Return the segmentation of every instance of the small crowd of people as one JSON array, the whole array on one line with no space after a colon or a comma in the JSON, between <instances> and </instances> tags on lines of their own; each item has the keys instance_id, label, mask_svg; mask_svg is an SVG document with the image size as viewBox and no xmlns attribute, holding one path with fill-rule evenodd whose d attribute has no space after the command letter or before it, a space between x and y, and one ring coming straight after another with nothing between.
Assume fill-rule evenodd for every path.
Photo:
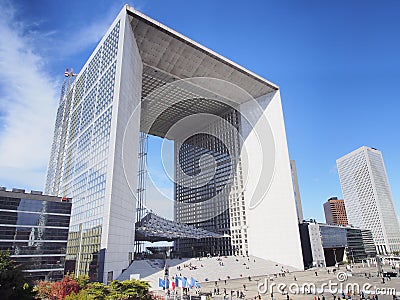
<instances>
[{"instance_id":1,"label":"small crowd of people","mask_svg":"<svg viewBox=\"0 0 400 300\"><path fill-rule=\"evenodd\" d=\"M215 287L213 291L214 292L209 292L214 296L223 295L225 299L226 296L235 297L238 299L244 299L246 295L245 294L245 289L243 290L231 290L229 293L225 287L222 292L221 294L220 291L219 287Z\"/></svg>"}]
</instances>

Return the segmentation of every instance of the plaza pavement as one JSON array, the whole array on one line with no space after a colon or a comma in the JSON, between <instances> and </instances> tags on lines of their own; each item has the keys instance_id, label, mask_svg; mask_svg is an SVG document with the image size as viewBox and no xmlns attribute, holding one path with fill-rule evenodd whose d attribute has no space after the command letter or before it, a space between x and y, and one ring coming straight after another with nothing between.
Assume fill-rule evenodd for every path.
<instances>
[{"instance_id":1,"label":"plaza pavement","mask_svg":"<svg viewBox=\"0 0 400 300\"><path fill-rule=\"evenodd\" d=\"M382 283L382 278L377 276L377 267L363 267L359 264L352 267L351 275L347 273L345 266L341 266L333 275L333 272L328 273L327 269L323 268L286 273L284 277L276 276L257 276L250 279L247 277L208 282L201 283L201 292L210 292L213 294L212 299L224 299L224 290L226 290L227 295L225 299L238 299L236 296L236 291L244 291L245 299L254 299L259 295L264 299L272 299L271 294L271 286L273 282L276 285L273 289L273 298L276 300L284 300L288 299L297 300L312 300L316 297L322 300L323 295L326 300L333 300L334 296L328 291L328 287L326 286L323 293L313 294L294 294L289 292L287 295L279 293L276 286L279 284L285 284L288 286L292 284L303 286L303 284L314 283L317 289L330 282L338 284L337 288L340 290L341 288L345 289L350 284L358 284L361 288L366 284L371 285L370 291L377 289L395 289L398 297L400 296L400 277L395 277ZM257 286L266 280L268 281L269 291L263 294L259 294ZM342 282L338 280L337 276L338 272L346 272L347 278L348 279ZM393 299L393 295L378 295L378 300L389 300ZM361 299L361 295L352 295L352 299ZM392 271L389 266L384 266L384 271ZM336 299L341 298L341 293L336 293ZM219 289L219 295L214 295L215 289ZM365 299L373 296L365 293ZM234 291L232 298L231 297L231 291ZM285 288L286 293L289 288ZM366 273L368 277L364 277ZM317 277L314 273L317 272Z\"/></svg>"}]
</instances>

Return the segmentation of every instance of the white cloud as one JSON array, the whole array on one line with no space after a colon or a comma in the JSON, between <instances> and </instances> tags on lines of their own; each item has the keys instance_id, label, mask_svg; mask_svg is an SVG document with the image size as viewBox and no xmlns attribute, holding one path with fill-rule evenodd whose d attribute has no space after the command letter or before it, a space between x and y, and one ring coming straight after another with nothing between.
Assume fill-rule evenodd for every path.
<instances>
[{"instance_id":1,"label":"white cloud","mask_svg":"<svg viewBox=\"0 0 400 300\"><path fill-rule=\"evenodd\" d=\"M80 53L85 50L95 45L99 42L106 32L116 17L123 6L123 2L116 2L111 4L106 14L95 17L92 21L85 20L85 22L78 22L72 27L75 29L67 31L69 32L60 33L61 35L66 33L66 38L57 41L56 50L58 55L64 56L68 56L73 54Z\"/></svg>"},{"instance_id":2,"label":"white cloud","mask_svg":"<svg viewBox=\"0 0 400 300\"><path fill-rule=\"evenodd\" d=\"M57 43L57 53L62 56L67 56L72 54L79 53L84 50L91 46L96 45L101 39L112 22L116 16L116 13L115 13L86 25L68 34L68 38L64 40Z\"/></svg>"},{"instance_id":3,"label":"white cloud","mask_svg":"<svg viewBox=\"0 0 400 300\"><path fill-rule=\"evenodd\" d=\"M158 186L156 187L154 182L148 179L147 182L145 194L145 204L146 208L150 209L155 213L161 216L171 220L173 219L174 211L173 188L165 187L167 188L162 188Z\"/></svg>"},{"instance_id":4,"label":"white cloud","mask_svg":"<svg viewBox=\"0 0 400 300\"><path fill-rule=\"evenodd\" d=\"M37 31L38 24L34 22L44 22L44 20L37 20L30 24L25 24L17 21L16 14L11 1L0 1L0 68L1 72L0 81L0 184L9 187L20 187L28 189L40 189L44 188L46 170L49 157L54 125L55 114L58 103L60 83L51 78L50 74L53 70L46 71L45 67L52 59L45 54L58 54L54 57L65 57L82 52L93 46L99 41L122 7L124 1L116 1L110 5L107 13L85 22L78 22L70 27L74 30L60 32L57 28L46 31Z\"/></svg>"},{"instance_id":5,"label":"white cloud","mask_svg":"<svg viewBox=\"0 0 400 300\"><path fill-rule=\"evenodd\" d=\"M65 55L69 55L80 52L87 49L89 47L97 44L101 39L104 35L127 1L125 0L119 0L111 3L106 13L98 16L88 23L78 25L76 29L69 32L68 37L64 42L59 43L58 54ZM128 3L131 7L142 12L145 11L146 2L140 3L140 1L135 1L135 3Z\"/></svg>"},{"instance_id":6,"label":"white cloud","mask_svg":"<svg viewBox=\"0 0 400 300\"><path fill-rule=\"evenodd\" d=\"M1 126L0 133L0 185L17 185L21 187L40 189L44 186L45 175L51 144L58 93L57 83L46 73L42 57L36 53L30 36L24 34L24 25L14 21L14 10L9 6L3 6L0 12L0 109L1 117L0 122Z\"/></svg>"}]
</instances>

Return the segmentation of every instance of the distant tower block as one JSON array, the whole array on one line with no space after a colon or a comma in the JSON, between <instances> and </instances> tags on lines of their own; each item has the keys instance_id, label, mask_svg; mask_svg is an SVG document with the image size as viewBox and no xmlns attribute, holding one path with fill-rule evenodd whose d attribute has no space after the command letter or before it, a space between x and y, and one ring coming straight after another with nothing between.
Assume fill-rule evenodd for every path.
<instances>
[{"instance_id":1,"label":"distant tower block","mask_svg":"<svg viewBox=\"0 0 400 300\"><path fill-rule=\"evenodd\" d=\"M336 197L333 197L323 204L326 222L328 224L348 225L347 215L346 212L344 200L340 199Z\"/></svg>"},{"instance_id":2,"label":"distant tower block","mask_svg":"<svg viewBox=\"0 0 400 300\"><path fill-rule=\"evenodd\" d=\"M73 198L69 238L66 261L76 275L87 273L92 279L107 282L118 277L131 261L134 249L137 197L140 205L142 197L137 190L142 185L137 183L140 132L173 140L175 144L175 155L166 159L175 162L175 220L216 232L224 238L194 241L178 241L175 246L181 253L196 254L249 254L301 269L303 266L295 203L279 87L126 5L114 21L60 102L57 115L46 189L49 193ZM210 119L187 122L180 132L175 129L178 124L202 113ZM186 81L197 77L197 82L218 82L220 86L200 86ZM239 98L237 91L246 91L251 98ZM264 184L258 186L257 194L251 192L255 183L260 181ZM258 144L265 146L266 153L257 152ZM236 86L236 91L230 94L227 86ZM183 140L181 136L188 132L195 132ZM248 160L241 154L246 148ZM176 88L166 93L171 85Z\"/></svg>"},{"instance_id":3,"label":"distant tower block","mask_svg":"<svg viewBox=\"0 0 400 300\"><path fill-rule=\"evenodd\" d=\"M387 175L381 151L374 148L364 146L342 157L337 160L338 171L347 213L349 224L362 228L371 230L374 241L378 254L387 254L396 251L400 251L400 228L394 205Z\"/></svg>"}]
</instances>

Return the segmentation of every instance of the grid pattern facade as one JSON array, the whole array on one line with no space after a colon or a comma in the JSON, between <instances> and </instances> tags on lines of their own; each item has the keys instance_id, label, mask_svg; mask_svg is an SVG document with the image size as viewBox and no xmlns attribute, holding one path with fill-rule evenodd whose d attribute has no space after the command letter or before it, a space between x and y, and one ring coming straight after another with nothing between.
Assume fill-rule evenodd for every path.
<instances>
[{"instance_id":1,"label":"grid pattern facade","mask_svg":"<svg viewBox=\"0 0 400 300\"><path fill-rule=\"evenodd\" d=\"M107 182L106 178L110 145L111 125L116 73L116 63L117 59L120 25L118 21L112 30L82 70L74 82L70 82L64 94L61 98L57 115L51 156L49 164L46 188L46 193L73 198L73 203L66 260L66 268L78 274L89 274L92 280L102 280L99 276L99 262L103 221L105 194Z\"/></svg>"},{"instance_id":2,"label":"grid pattern facade","mask_svg":"<svg viewBox=\"0 0 400 300\"><path fill-rule=\"evenodd\" d=\"M326 222L327 224L331 224L348 225L347 215L346 212L344 200L335 198L331 198L325 203L324 204L324 209Z\"/></svg>"},{"instance_id":3,"label":"grid pattern facade","mask_svg":"<svg viewBox=\"0 0 400 300\"><path fill-rule=\"evenodd\" d=\"M346 228L347 238L347 243L346 254L350 262L361 262L362 260L367 258L361 229L353 228L348 228L350 227Z\"/></svg>"},{"instance_id":4,"label":"grid pattern facade","mask_svg":"<svg viewBox=\"0 0 400 300\"><path fill-rule=\"evenodd\" d=\"M362 147L341 158L337 162L339 175L344 198L346 206L349 223L355 226L371 230L375 245L379 254L385 254L400 250L400 229L393 202L389 184L381 152L375 149L367 147Z\"/></svg>"},{"instance_id":5,"label":"grid pattern facade","mask_svg":"<svg viewBox=\"0 0 400 300\"><path fill-rule=\"evenodd\" d=\"M361 229L361 232L364 246L365 252L367 257L375 257L377 254L371 230L365 229Z\"/></svg>"},{"instance_id":6,"label":"grid pattern facade","mask_svg":"<svg viewBox=\"0 0 400 300\"><path fill-rule=\"evenodd\" d=\"M38 195L33 195L22 193L17 193L6 191L0 191L0 250L6 250L10 251L12 259L23 266L26 277L32 280L58 280L62 278L64 274L64 267L71 208L71 203L68 201L61 201L61 198Z\"/></svg>"},{"instance_id":7,"label":"grid pattern facade","mask_svg":"<svg viewBox=\"0 0 400 300\"><path fill-rule=\"evenodd\" d=\"M232 109L223 115L223 119L234 127L228 127L225 123L219 122L210 125L215 136L203 133L195 135L186 140L182 145L175 144L176 167L179 165L188 177L176 177L175 195L176 199L175 206L175 217L176 221L188 224L213 232L231 237L217 238L208 238L199 240L189 239L181 239L176 242L176 251L185 256L224 255L240 254L244 255L248 254L245 204L241 186L243 186L240 161L239 157L240 147L238 132L240 124L240 114ZM210 172L214 172L212 179L206 184L196 188L186 187L196 185L209 176ZM224 140L230 142L234 153L231 153L218 137L224 135ZM223 192L227 184L232 181L228 192ZM203 164L201 168L199 162L201 157ZM212 165L215 159L215 170Z\"/></svg>"}]
</instances>

